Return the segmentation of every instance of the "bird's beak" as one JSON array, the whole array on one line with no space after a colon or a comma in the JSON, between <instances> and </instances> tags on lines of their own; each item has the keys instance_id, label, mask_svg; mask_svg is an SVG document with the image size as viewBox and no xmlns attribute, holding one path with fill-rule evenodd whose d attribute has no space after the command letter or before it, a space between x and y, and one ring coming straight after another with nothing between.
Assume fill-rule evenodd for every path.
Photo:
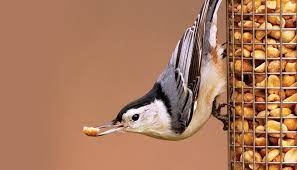
<instances>
[{"instance_id":1,"label":"bird's beak","mask_svg":"<svg viewBox=\"0 0 297 170\"><path fill-rule=\"evenodd\" d=\"M111 122L109 123L104 125L100 125L102 126L96 127L100 130L103 129L107 129L107 130L98 134L97 136L102 136L107 135L113 133L122 131L124 127L125 126L121 123L115 125Z\"/></svg>"},{"instance_id":2,"label":"bird's beak","mask_svg":"<svg viewBox=\"0 0 297 170\"><path fill-rule=\"evenodd\" d=\"M111 122L109 122L109 123L95 127L84 127L83 130L84 133L89 136L97 137L106 135L111 134L117 132L122 132L124 128L124 125L122 123L114 124ZM106 130L100 133L99 132L103 130Z\"/></svg>"}]
</instances>

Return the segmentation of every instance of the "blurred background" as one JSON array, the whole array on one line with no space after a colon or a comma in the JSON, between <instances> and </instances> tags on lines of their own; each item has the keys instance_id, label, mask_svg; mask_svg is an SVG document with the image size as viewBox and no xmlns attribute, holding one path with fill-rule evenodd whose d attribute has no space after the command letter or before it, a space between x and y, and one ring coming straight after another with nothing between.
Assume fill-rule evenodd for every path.
<instances>
[{"instance_id":1,"label":"blurred background","mask_svg":"<svg viewBox=\"0 0 297 170\"><path fill-rule=\"evenodd\" d=\"M210 170L222 170L227 169L227 135L222 130L223 125L212 117L201 131L191 138L176 142L162 141L135 134L120 134L99 138L89 138L82 134L81 130L84 125L96 125L111 120L126 103L142 95L149 90L160 73L167 63L173 49L185 29L192 24L202 4L202 0L129 0L125 1L105 0L25 0L3 0L0 7L0 78L0 104L1 122L0 169L15 170L91 170L95 169L106 170L178 170L182 169L189 170L205 169ZM220 42L224 42L225 32L225 4L222 4L219 19L219 32Z\"/></svg>"}]
</instances>

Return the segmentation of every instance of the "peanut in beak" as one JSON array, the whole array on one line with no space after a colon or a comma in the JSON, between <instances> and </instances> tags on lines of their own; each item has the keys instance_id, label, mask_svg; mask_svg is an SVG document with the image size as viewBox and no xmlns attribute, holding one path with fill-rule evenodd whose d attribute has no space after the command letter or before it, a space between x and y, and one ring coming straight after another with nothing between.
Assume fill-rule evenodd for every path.
<instances>
[{"instance_id":1,"label":"peanut in beak","mask_svg":"<svg viewBox=\"0 0 297 170\"><path fill-rule=\"evenodd\" d=\"M95 137L103 136L106 135L111 134L117 132L122 132L124 128L124 125L120 123L121 124L114 125L111 123L106 124L101 126L95 127L83 127L83 133L88 136ZM98 133L102 130L100 129L108 129L104 131L100 133Z\"/></svg>"},{"instance_id":2,"label":"peanut in beak","mask_svg":"<svg viewBox=\"0 0 297 170\"><path fill-rule=\"evenodd\" d=\"M95 137L97 136L100 130L99 128L89 127L85 127L87 126L83 127L83 128L82 132L86 135L88 136Z\"/></svg>"}]
</instances>

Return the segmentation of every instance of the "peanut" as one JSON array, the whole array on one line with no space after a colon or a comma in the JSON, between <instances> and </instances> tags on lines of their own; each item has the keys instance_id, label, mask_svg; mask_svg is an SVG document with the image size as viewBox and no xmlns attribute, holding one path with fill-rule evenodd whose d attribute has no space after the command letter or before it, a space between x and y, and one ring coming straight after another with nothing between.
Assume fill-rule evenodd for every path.
<instances>
[{"instance_id":1,"label":"peanut","mask_svg":"<svg viewBox=\"0 0 297 170\"><path fill-rule=\"evenodd\" d=\"M283 83L282 81L284 87L288 87L295 83L295 76L288 75L284 75L283 79Z\"/></svg>"},{"instance_id":2,"label":"peanut","mask_svg":"<svg viewBox=\"0 0 297 170\"><path fill-rule=\"evenodd\" d=\"M237 80L235 80L235 87L238 88L243 88L247 86L245 83L245 82Z\"/></svg>"},{"instance_id":3,"label":"peanut","mask_svg":"<svg viewBox=\"0 0 297 170\"><path fill-rule=\"evenodd\" d=\"M264 123L266 116L267 118L270 114L270 112L268 111L262 110L264 111L259 112L257 116L258 119L256 119L261 125L257 127L256 131L259 130L263 130L263 131L265 130L261 129L262 127L262 125L266 124Z\"/></svg>"},{"instance_id":4,"label":"peanut","mask_svg":"<svg viewBox=\"0 0 297 170\"><path fill-rule=\"evenodd\" d=\"M263 63L257 67L255 68L255 72L261 73L265 72L266 65L265 62Z\"/></svg>"},{"instance_id":5,"label":"peanut","mask_svg":"<svg viewBox=\"0 0 297 170\"><path fill-rule=\"evenodd\" d=\"M234 54L235 57L241 57L242 55L247 58L251 56L251 55L250 51L244 48L243 47L243 51L240 49L236 50Z\"/></svg>"},{"instance_id":6,"label":"peanut","mask_svg":"<svg viewBox=\"0 0 297 170\"><path fill-rule=\"evenodd\" d=\"M274 137L279 138L281 136L285 136L285 134L280 134L281 130L283 131L287 131L289 129L285 126L287 125L282 124L279 122L272 120L268 120L266 126L267 126L266 129L268 132L269 133L271 133L268 135ZM274 133L277 132L279 133Z\"/></svg>"},{"instance_id":7,"label":"peanut","mask_svg":"<svg viewBox=\"0 0 297 170\"><path fill-rule=\"evenodd\" d=\"M275 88L276 87L280 87L280 80L278 76L274 75L270 75L268 78L267 87L271 87ZM270 89L268 90L269 94L271 94L276 93L276 94L280 91L277 89Z\"/></svg>"},{"instance_id":8,"label":"peanut","mask_svg":"<svg viewBox=\"0 0 297 170\"><path fill-rule=\"evenodd\" d=\"M293 43L297 43L297 33L294 38L289 42L293 44L289 44L285 45L285 47L293 49L296 47L296 44ZM296 21L294 22L296 23ZM295 25L296 25L297 24L295 24Z\"/></svg>"},{"instance_id":9,"label":"peanut","mask_svg":"<svg viewBox=\"0 0 297 170\"><path fill-rule=\"evenodd\" d=\"M297 11L296 1L291 0L293 1L289 1L286 3L285 4L283 8L283 12L286 13L296 13Z\"/></svg>"},{"instance_id":10,"label":"peanut","mask_svg":"<svg viewBox=\"0 0 297 170\"><path fill-rule=\"evenodd\" d=\"M263 162L267 161L266 160L266 158L268 162L272 162L272 160L276 158L280 153L281 152L277 149L275 149L271 150L268 154L268 155L263 158Z\"/></svg>"},{"instance_id":11,"label":"peanut","mask_svg":"<svg viewBox=\"0 0 297 170\"><path fill-rule=\"evenodd\" d=\"M256 59L265 59L266 57L265 58L266 55L264 51L262 50L255 50L255 51L251 53L251 56L255 58Z\"/></svg>"},{"instance_id":12,"label":"peanut","mask_svg":"<svg viewBox=\"0 0 297 170\"><path fill-rule=\"evenodd\" d=\"M266 4L267 8L272 9L276 9L277 5L277 4L276 0L267 0Z\"/></svg>"},{"instance_id":13,"label":"peanut","mask_svg":"<svg viewBox=\"0 0 297 170\"><path fill-rule=\"evenodd\" d=\"M244 60L243 62L240 60L236 60L234 64L234 68L236 72L242 72L240 71L245 72L251 72L253 69L252 65L247 61Z\"/></svg>"},{"instance_id":14,"label":"peanut","mask_svg":"<svg viewBox=\"0 0 297 170\"><path fill-rule=\"evenodd\" d=\"M247 134L242 134L238 135L237 133L236 138L236 142L240 144L244 143L246 145L252 145L253 143L253 137L252 133L245 133Z\"/></svg>"},{"instance_id":15,"label":"peanut","mask_svg":"<svg viewBox=\"0 0 297 170\"><path fill-rule=\"evenodd\" d=\"M295 140L293 139L282 139L284 140L279 139L278 144L280 147L281 145L285 148L284 149L283 148L284 152L286 152L290 150L290 148L286 148L286 147L290 146L288 147L296 145L295 144Z\"/></svg>"},{"instance_id":16,"label":"peanut","mask_svg":"<svg viewBox=\"0 0 297 170\"><path fill-rule=\"evenodd\" d=\"M231 127L232 130L236 129L234 130L241 132L243 132L241 131L248 132L249 130L249 125L247 120L237 120L239 119L235 120L235 122L232 122Z\"/></svg>"},{"instance_id":17,"label":"peanut","mask_svg":"<svg viewBox=\"0 0 297 170\"><path fill-rule=\"evenodd\" d=\"M287 126L288 130L293 131L297 130L297 119L296 117L295 119L293 114L289 114L291 115L288 115L284 121L284 124ZM293 118L288 118L291 117Z\"/></svg>"},{"instance_id":18,"label":"peanut","mask_svg":"<svg viewBox=\"0 0 297 170\"><path fill-rule=\"evenodd\" d=\"M291 167L284 167L283 170L295 170Z\"/></svg>"},{"instance_id":19,"label":"peanut","mask_svg":"<svg viewBox=\"0 0 297 170\"><path fill-rule=\"evenodd\" d=\"M255 140L256 147L257 146L265 146L266 144L266 138L264 137L257 137Z\"/></svg>"},{"instance_id":20,"label":"peanut","mask_svg":"<svg viewBox=\"0 0 297 170\"><path fill-rule=\"evenodd\" d=\"M243 101L248 102L252 102L253 100L253 94L249 93L245 93L243 96L242 98L242 93L241 95L241 93L237 93L239 94L236 94L234 98L235 98L235 101L240 102L242 102L242 99L243 98Z\"/></svg>"},{"instance_id":21,"label":"peanut","mask_svg":"<svg viewBox=\"0 0 297 170\"><path fill-rule=\"evenodd\" d=\"M271 61L268 65L268 72L279 72L285 68L286 61L282 61L282 67L281 66L281 61L277 60L275 60Z\"/></svg>"},{"instance_id":22,"label":"peanut","mask_svg":"<svg viewBox=\"0 0 297 170\"><path fill-rule=\"evenodd\" d=\"M267 49L267 57L272 58L278 58L280 55L280 51L276 48L275 48L272 46L268 46Z\"/></svg>"},{"instance_id":23,"label":"peanut","mask_svg":"<svg viewBox=\"0 0 297 170\"><path fill-rule=\"evenodd\" d=\"M273 28L271 29L273 29L270 33L269 35L274 38L278 40L279 38L280 40L281 35L280 31L280 27L276 25L275 25L271 27Z\"/></svg>"},{"instance_id":24,"label":"peanut","mask_svg":"<svg viewBox=\"0 0 297 170\"><path fill-rule=\"evenodd\" d=\"M254 114L253 108L248 107L244 107L243 110L241 106L235 106L235 111L236 115L248 117L252 117Z\"/></svg>"},{"instance_id":25,"label":"peanut","mask_svg":"<svg viewBox=\"0 0 297 170\"><path fill-rule=\"evenodd\" d=\"M250 43L251 42L253 37L251 33L250 32L246 32L244 33L243 34L243 42L248 43Z\"/></svg>"},{"instance_id":26,"label":"peanut","mask_svg":"<svg viewBox=\"0 0 297 170\"><path fill-rule=\"evenodd\" d=\"M297 51L290 51L286 53L285 56L287 58L297 58Z\"/></svg>"},{"instance_id":27,"label":"peanut","mask_svg":"<svg viewBox=\"0 0 297 170\"><path fill-rule=\"evenodd\" d=\"M258 111L264 111L266 108L265 104L257 104L256 107ZM265 102L265 99L261 97L256 97L256 102Z\"/></svg>"},{"instance_id":28,"label":"peanut","mask_svg":"<svg viewBox=\"0 0 297 170\"><path fill-rule=\"evenodd\" d=\"M247 6L246 5L240 6L242 5L238 5L237 8L237 12L242 13L240 12L247 13L248 13Z\"/></svg>"},{"instance_id":29,"label":"peanut","mask_svg":"<svg viewBox=\"0 0 297 170\"><path fill-rule=\"evenodd\" d=\"M297 93L296 93L291 96L287 98L283 101L284 103L287 102L297 102ZM293 106L295 104L283 104L283 107L289 108Z\"/></svg>"},{"instance_id":30,"label":"peanut","mask_svg":"<svg viewBox=\"0 0 297 170\"><path fill-rule=\"evenodd\" d=\"M246 151L242 154L240 159L243 160L243 158L245 162L249 163L253 163L254 158L254 156L256 160L254 161L256 162L261 162L262 158L260 154L257 152L253 153L255 152L248 150L250 151Z\"/></svg>"},{"instance_id":31,"label":"peanut","mask_svg":"<svg viewBox=\"0 0 297 170\"><path fill-rule=\"evenodd\" d=\"M259 27L259 23L253 22L255 23L251 22L253 21L248 20L241 22L241 20L238 24L239 27L249 28L253 28L253 23L255 28Z\"/></svg>"},{"instance_id":32,"label":"peanut","mask_svg":"<svg viewBox=\"0 0 297 170\"><path fill-rule=\"evenodd\" d=\"M275 109L270 111L270 115L274 117L282 117L280 116L284 117L290 115L292 113L291 109L285 108L280 109L282 108L277 108Z\"/></svg>"},{"instance_id":33,"label":"peanut","mask_svg":"<svg viewBox=\"0 0 297 170\"><path fill-rule=\"evenodd\" d=\"M285 67L285 71L288 72L296 72L296 66L297 68L296 62L290 63L292 62L288 62Z\"/></svg>"},{"instance_id":34,"label":"peanut","mask_svg":"<svg viewBox=\"0 0 297 170\"><path fill-rule=\"evenodd\" d=\"M294 39L295 35L295 31L287 30L283 30L281 35L282 39L283 42L288 43L292 41Z\"/></svg>"},{"instance_id":35,"label":"peanut","mask_svg":"<svg viewBox=\"0 0 297 170\"><path fill-rule=\"evenodd\" d=\"M254 4L253 1L251 1L247 4L247 8L248 12L252 12L256 10L257 9L261 6L261 0L254 0ZM254 7L254 10L253 9Z\"/></svg>"},{"instance_id":36,"label":"peanut","mask_svg":"<svg viewBox=\"0 0 297 170\"><path fill-rule=\"evenodd\" d=\"M285 154L284 161L287 162L297 163L297 148L293 148L290 150Z\"/></svg>"},{"instance_id":37,"label":"peanut","mask_svg":"<svg viewBox=\"0 0 297 170\"><path fill-rule=\"evenodd\" d=\"M88 136L96 136L98 134L99 130L98 128L88 127L83 127L83 133L87 135Z\"/></svg>"},{"instance_id":38,"label":"peanut","mask_svg":"<svg viewBox=\"0 0 297 170\"><path fill-rule=\"evenodd\" d=\"M268 170L280 170L280 166L278 165L269 165Z\"/></svg>"},{"instance_id":39,"label":"peanut","mask_svg":"<svg viewBox=\"0 0 297 170\"><path fill-rule=\"evenodd\" d=\"M271 33L272 25L272 24L268 22L266 23L268 24L264 23L259 26L260 29L266 29L270 31L267 31L267 33L266 32L265 30L257 30L256 33L256 37L258 40L262 40L265 36L267 34L270 34Z\"/></svg>"}]
</instances>

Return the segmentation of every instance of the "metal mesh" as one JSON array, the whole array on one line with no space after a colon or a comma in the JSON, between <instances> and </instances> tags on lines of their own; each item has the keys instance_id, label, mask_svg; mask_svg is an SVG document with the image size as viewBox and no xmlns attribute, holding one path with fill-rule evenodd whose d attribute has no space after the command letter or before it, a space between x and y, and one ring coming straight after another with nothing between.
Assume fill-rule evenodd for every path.
<instances>
[{"instance_id":1,"label":"metal mesh","mask_svg":"<svg viewBox=\"0 0 297 170\"><path fill-rule=\"evenodd\" d=\"M228 135L229 155L229 169L241 169L272 170L276 169L297 170L297 71L297 28L296 23L297 13L297 0L228 0L226 9L227 15L227 27L228 81L229 125Z\"/></svg>"}]
</instances>

